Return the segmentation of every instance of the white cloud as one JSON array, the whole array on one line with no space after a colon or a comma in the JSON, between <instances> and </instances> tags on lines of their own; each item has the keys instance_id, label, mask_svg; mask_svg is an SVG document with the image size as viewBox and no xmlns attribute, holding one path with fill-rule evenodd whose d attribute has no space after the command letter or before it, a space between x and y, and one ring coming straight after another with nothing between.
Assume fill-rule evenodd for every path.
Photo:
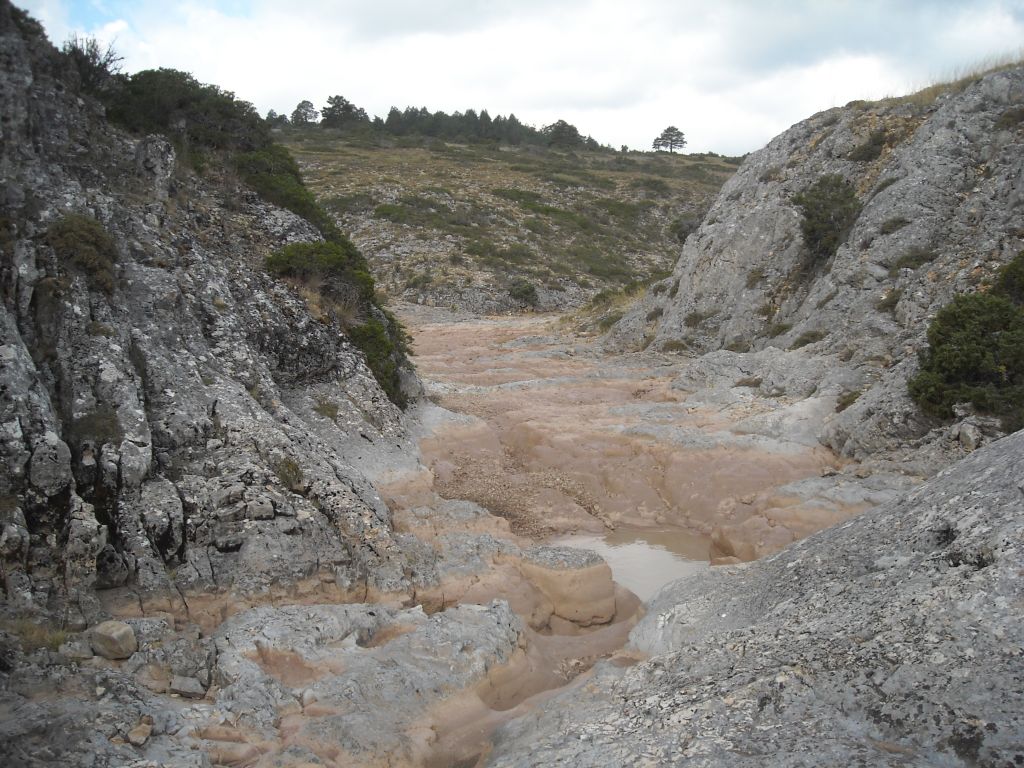
<instances>
[{"instance_id":1,"label":"white cloud","mask_svg":"<svg viewBox=\"0 0 1024 768\"><path fill-rule=\"evenodd\" d=\"M191 71L201 81L215 83L267 110L289 111L304 97L321 106L330 94L341 93L374 114L385 115L389 107L414 105L449 111L484 108L542 126L563 117L605 143L643 148L668 124L677 124L689 137L689 149L739 153L759 147L779 131L814 112L858 98L872 98L906 91L986 56L1014 49L1024 38L1024 0L902 2L825 0L684 2L635 0L628 5L608 0L489 2L482 0L378 0L374 2L305 0L285 4L270 0L242 0L157 2L27 0L23 5L41 20L57 43L74 30L115 41L129 71L163 65Z\"/></svg>"}]
</instances>

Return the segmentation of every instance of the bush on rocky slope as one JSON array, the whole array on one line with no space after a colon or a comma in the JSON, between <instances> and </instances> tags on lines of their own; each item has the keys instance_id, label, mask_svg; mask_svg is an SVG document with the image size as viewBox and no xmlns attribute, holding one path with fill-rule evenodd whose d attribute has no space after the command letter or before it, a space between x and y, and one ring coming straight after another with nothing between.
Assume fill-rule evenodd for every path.
<instances>
[{"instance_id":1,"label":"bush on rocky slope","mask_svg":"<svg viewBox=\"0 0 1024 768\"><path fill-rule=\"evenodd\" d=\"M791 199L802 211L801 233L809 253L808 268L812 269L832 258L852 227L860 212L861 207L853 187L839 174L824 175L802 192Z\"/></svg>"},{"instance_id":2,"label":"bush on rocky slope","mask_svg":"<svg viewBox=\"0 0 1024 768\"><path fill-rule=\"evenodd\" d=\"M75 267L85 273L90 284L108 294L112 293L114 286L114 264L117 258L117 250L114 240L102 225L92 217L80 214L68 214L50 226L45 237L46 242L54 251L58 259L62 264Z\"/></svg>"},{"instance_id":3,"label":"bush on rocky slope","mask_svg":"<svg viewBox=\"0 0 1024 768\"><path fill-rule=\"evenodd\" d=\"M195 160L197 150L209 149L247 151L271 145L269 129L250 103L235 98L234 94L213 85L201 84L188 73L168 68L144 70L120 79L103 100L107 103L109 119L137 133L162 133L173 141L180 155Z\"/></svg>"},{"instance_id":4,"label":"bush on rocky slope","mask_svg":"<svg viewBox=\"0 0 1024 768\"><path fill-rule=\"evenodd\" d=\"M364 258L346 238L336 242L296 243L286 246L267 257L266 268L271 274L298 281L315 294L320 307L342 321L353 344L364 353L368 367L391 401L403 408L406 404L400 381L399 370L407 360L408 349L404 330L397 319L380 307L375 296L375 285ZM353 324L357 318L367 318L362 324Z\"/></svg>"},{"instance_id":5,"label":"bush on rocky slope","mask_svg":"<svg viewBox=\"0 0 1024 768\"><path fill-rule=\"evenodd\" d=\"M293 212L309 221L326 239L354 249L305 185L298 167L286 148L276 143L252 151L238 153L234 156L233 163L240 176L250 186L265 200Z\"/></svg>"},{"instance_id":6,"label":"bush on rocky slope","mask_svg":"<svg viewBox=\"0 0 1024 768\"><path fill-rule=\"evenodd\" d=\"M938 313L928 328L929 349L922 355L920 372L908 382L910 395L926 413L942 418L953 417L953 406L959 403L969 403L979 410L1000 417L1005 430L1014 431L1024 426L1024 305L1022 289L1024 273L1024 252L1002 269L991 293L977 293L958 296Z\"/></svg>"}]
</instances>

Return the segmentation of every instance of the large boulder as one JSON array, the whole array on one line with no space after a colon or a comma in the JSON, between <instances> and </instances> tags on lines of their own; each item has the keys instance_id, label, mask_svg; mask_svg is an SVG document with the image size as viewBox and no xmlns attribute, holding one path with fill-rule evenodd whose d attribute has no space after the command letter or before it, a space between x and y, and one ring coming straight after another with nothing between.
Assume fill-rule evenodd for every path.
<instances>
[{"instance_id":1,"label":"large boulder","mask_svg":"<svg viewBox=\"0 0 1024 768\"><path fill-rule=\"evenodd\" d=\"M120 660L129 658L139 648L135 633L131 626L124 622L113 620L108 620L92 628L90 632L90 644L93 652L98 655L111 660Z\"/></svg>"}]
</instances>

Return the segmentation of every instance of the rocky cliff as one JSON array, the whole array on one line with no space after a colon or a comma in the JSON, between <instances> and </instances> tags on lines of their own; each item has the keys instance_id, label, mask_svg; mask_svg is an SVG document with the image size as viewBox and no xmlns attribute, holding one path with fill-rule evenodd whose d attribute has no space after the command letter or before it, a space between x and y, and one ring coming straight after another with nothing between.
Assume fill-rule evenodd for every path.
<instances>
[{"instance_id":1,"label":"rocky cliff","mask_svg":"<svg viewBox=\"0 0 1024 768\"><path fill-rule=\"evenodd\" d=\"M402 413L388 401L339 325L313 317L297 293L264 273L264 258L282 244L320 239L306 220L265 203L228 174L214 170L202 177L178 164L172 146L160 136L133 137L108 126L96 101L79 94L71 70L30 19L4 4L0 11L0 77L2 212L0 391L0 557L6 608L49 616L65 627L80 628L102 616L105 605L157 602L181 608L191 593L262 595L300 583L313 592L407 591L407 561L392 535L387 506L345 458L353 445L397 442L403 432Z\"/></svg>"},{"instance_id":2,"label":"rocky cliff","mask_svg":"<svg viewBox=\"0 0 1024 768\"><path fill-rule=\"evenodd\" d=\"M1021 212L1024 207L1024 111L1024 68L1017 67L903 98L851 103L800 122L748 157L736 175L726 183L698 231L688 238L672 277L658 284L612 332L610 342L623 348L645 342L665 352L711 353L695 364L694 377L728 385L728 378L762 379L765 392L782 376L809 379L811 386L793 396L817 399L823 414L816 424L819 440L843 455L864 458L921 440L934 426L906 396L906 381L915 370L929 320L957 293L983 288L996 271L1024 248ZM802 233L800 195L812 194L823 179L850 194L845 203L853 217L841 229L836 253L815 256ZM969 424L972 434L991 425ZM839 202L825 216L841 215Z\"/></svg>"}]
</instances>

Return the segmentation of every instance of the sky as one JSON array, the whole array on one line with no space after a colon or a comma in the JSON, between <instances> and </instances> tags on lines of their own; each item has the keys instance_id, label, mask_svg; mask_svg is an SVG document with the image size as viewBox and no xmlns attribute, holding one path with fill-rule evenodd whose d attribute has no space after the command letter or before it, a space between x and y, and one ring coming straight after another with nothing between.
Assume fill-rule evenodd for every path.
<instances>
[{"instance_id":1,"label":"sky","mask_svg":"<svg viewBox=\"0 0 1024 768\"><path fill-rule=\"evenodd\" d=\"M819 111L852 101L907 93L995 58L1024 54L1024 0L616 0L213 0L14 0L44 25L57 46L74 33L113 43L127 72L166 66L191 72L198 80L228 89L260 109L288 113L304 98L321 107L330 95L341 94L373 115L385 116L391 107L421 106L448 112L487 109L491 115L514 113L521 121L539 127L563 118L603 144L646 150L665 126L676 125L687 137L686 151L738 155L758 148L792 124Z\"/></svg>"}]
</instances>

